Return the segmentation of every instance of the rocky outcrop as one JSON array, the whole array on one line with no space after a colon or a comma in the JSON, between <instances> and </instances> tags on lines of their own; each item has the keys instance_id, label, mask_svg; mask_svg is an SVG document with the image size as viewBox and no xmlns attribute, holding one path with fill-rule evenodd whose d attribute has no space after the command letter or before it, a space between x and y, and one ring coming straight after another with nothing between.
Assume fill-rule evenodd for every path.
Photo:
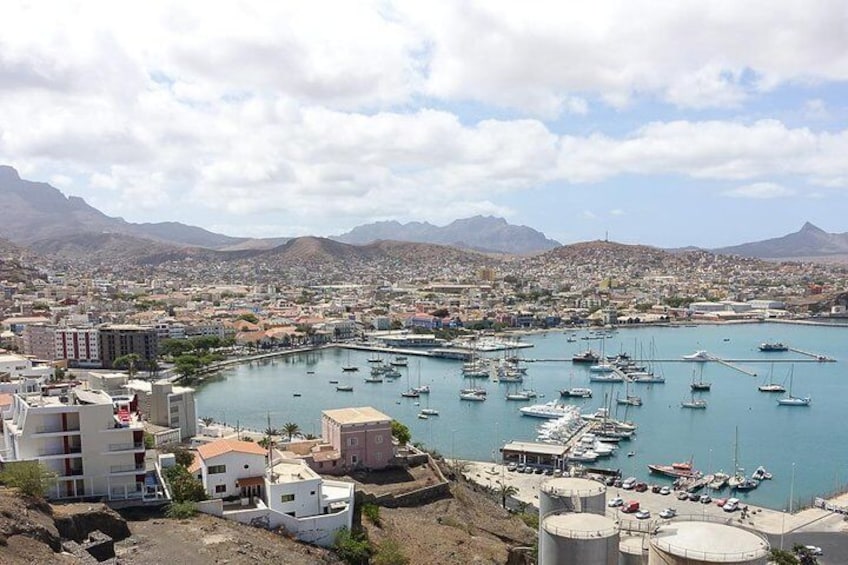
<instances>
[{"instance_id":1,"label":"rocky outcrop","mask_svg":"<svg viewBox=\"0 0 848 565\"><path fill-rule=\"evenodd\" d=\"M58 506L54 507L54 518L56 527L62 538L69 539L81 543L88 539L92 532L99 531L117 541L123 540L131 535L130 529L123 517L113 510L102 504L93 504L80 503Z\"/></svg>"},{"instance_id":2,"label":"rocky outcrop","mask_svg":"<svg viewBox=\"0 0 848 565\"><path fill-rule=\"evenodd\" d=\"M55 552L60 551L61 547L60 535L54 523L50 506L44 502L29 498L10 495L3 488L0 492L0 546L15 545L12 540L17 537L29 538L48 546Z\"/></svg>"}]
</instances>

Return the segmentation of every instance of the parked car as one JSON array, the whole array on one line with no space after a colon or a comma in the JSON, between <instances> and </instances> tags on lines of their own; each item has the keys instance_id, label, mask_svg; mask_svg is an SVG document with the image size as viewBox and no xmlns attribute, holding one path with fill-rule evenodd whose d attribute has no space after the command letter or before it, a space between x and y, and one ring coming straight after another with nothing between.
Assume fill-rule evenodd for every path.
<instances>
[{"instance_id":1,"label":"parked car","mask_svg":"<svg viewBox=\"0 0 848 565\"><path fill-rule=\"evenodd\" d=\"M700 498L700 495L694 492L692 492L687 494L687 497L689 501L698 502Z\"/></svg>"},{"instance_id":2,"label":"parked car","mask_svg":"<svg viewBox=\"0 0 848 565\"><path fill-rule=\"evenodd\" d=\"M726 512L733 512L739 509L739 499L735 498L729 498L726 503L721 508Z\"/></svg>"},{"instance_id":3,"label":"parked car","mask_svg":"<svg viewBox=\"0 0 848 565\"><path fill-rule=\"evenodd\" d=\"M667 486L663 486L658 493L664 496L668 495L671 493L671 489Z\"/></svg>"},{"instance_id":4,"label":"parked car","mask_svg":"<svg viewBox=\"0 0 848 565\"><path fill-rule=\"evenodd\" d=\"M516 471L518 466L517 464L513 462L514 463L509 463L507 466L507 470L510 471Z\"/></svg>"},{"instance_id":5,"label":"parked car","mask_svg":"<svg viewBox=\"0 0 848 565\"><path fill-rule=\"evenodd\" d=\"M538 467L534 469L534 473L537 474L542 474L544 473L544 469L542 467Z\"/></svg>"},{"instance_id":6,"label":"parked car","mask_svg":"<svg viewBox=\"0 0 848 565\"><path fill-rule=\"evenodd\" d=\"M682 501L688 499L688 493L684 491L680 491L677 495L677 499Z\"/></svg>"},{"instance_id":7,"label":"parked car","mask_svg":"<svg viewBox=\"0 0 848 565\"><path fill-rule=\"evenodd\" d=\"M534 468L528 465L528 466L525 467L524 472L526 474L533 474L534 470Z\"/></svg>"},{"instance_id":8,"label":"parked car","mask_svg":"<svg viewBox=\"0 0 848 565\"><path fill-rule=\"evenodd\" d=\"M727 503L728 499L727 497L723 498L714 499L714 503L719 507L721 508Z\"/></svg>"},{"instance_id":9,"label":"parked car","mask_svg":"<svg viewBox=\"0 0 848 565\"><path fill-rule=\"evenodd\" d=\"M669 519L675 517L677 514L676 510L672 508L666 508L659 513L660 518Z\"/></svg>"},{"instance_id":10,"label":"parked car","mask_svg":"<svg viewBox=\"0 0 848 565\"><path fill-rule=\"evenodd\" d=\"M712 500L709 494L704 494L700 496L699 501L700 503L705 504L709 504Z\"/></svg>"},{"instance_id":11,"label":"parked car","mask_svg":"<svg viewBox=\"0 0 848 565\"><path fill-rule=\"evenodd\" d=\"M617 496L608 501L607 505L610 507L617 507L621 506L625 503L624 502L623 498Z\"/></svg>"},{"instance_id":12,"label":"parked car","mask_svg":"<svg viewBox=\"0 0 848 565\"><path fill-rule=\"evenodd\" d=\"M621 488L622 488L626 490L631 490L635 487L637 483L637 479L634 477L629 477L622 482Z\"/></svg>"},{"instance_id":13,"label":"parked car","mask_svg":"<svg viewBox=\"0 0 848 565\"><path fill-rule=\"evenodd\" d=\"M553 473L553 476L556 477L561 477L562 475L563 474L561 469L555 469Z\"/></svg>"},{"instance_id":14,"label":"parked car","mask_svg":"<svg viewBox=\"0 0 848 565\"><path fill-rule=\"evenodd\" d=\"M639 511L640 507L640 503L637 501L629 501L622 506L621 511L625 513L634 513Z\"/></svg>"},{"instance_id":15,"label":"parked car","mask_svg":"<svg viewBox=\"0 0 848 565\"><path fill-rule=\"evenodd\" d=\"M661 487L660 485L654 485L652 486L651 487L651 492L654 493L660 493Z\"/></svg>"},{"instance_id":16,"label":"parked car","mask_svg":"<svg viewBox=\"0 0 848 565\"><path fill-rule=\"evenodd\" d=\"M526 464L522 463L519 463L516 468L516 471L520 473L523 473L526 467Z\"/></svg>"},{"instance_id":17,"label":"parked car","mask_svg":"<svg viewBox=\"0 0 848 565\"><path fill-rule=\"evenodd\" d=\"M820 547L812 545L806 545L805 544L804 549L806 549L808 553L814 556L819 556L823 555L823 551Z\"/></svg>"},{"instance_id":18,"label":"parked car","mask_svg":"<svg viewBox=\"0 0 848 565\"><path fill-rule=\"evenodd\" d=\"M614 486L615 483L617 479L613 476L610 476L606 478L605 482L606 486Z\"/></svg>"},{"instance_id":19,"label":"parked car","mask_svg":"<svg viewBox=\"0 0 848 565\"><path fill-rule=\"evenodd\" d=\"M634 490L638 492L644 492L648 490L648 486L647 484L643 482L639 482L634 486Z\"/></svg>"},{"instance_id":20,"label":"parked car","mask_svg":"<svg viewBox=\"0 0 848 565\"><path fill-rule=\"evenodd\" d=\"M651 517L651 515L649 511L645 510L642 510L635 513L635 517L638 519L647 519Z\"/></svg>"}]
</instances>

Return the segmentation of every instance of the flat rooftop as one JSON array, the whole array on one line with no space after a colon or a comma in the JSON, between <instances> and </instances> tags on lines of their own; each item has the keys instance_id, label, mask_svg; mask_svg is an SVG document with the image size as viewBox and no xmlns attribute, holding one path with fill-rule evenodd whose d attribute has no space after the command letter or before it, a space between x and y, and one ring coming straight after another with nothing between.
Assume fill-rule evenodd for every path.
<instances>
[{"instance_id":1,"label":"flat rooftop","mask_svg":"<svg viewBox=\"0 0 848 565\"><path fill-rule=\"evenodd\" d=\"M340 424L361 424L385 421L391 421L391 418L383 413L371 407L358 407L356 408L346 408L340 409L324 410L323 414L329 418Z\"/></svg>"},{"instance_id":2,"label":"flat rooftop","mask_svg":"<svg viewBox=\"0 0 848 565\"><path fill-rule=\"evenodd\" d=\"M567 450L566 446L534 442L513 441L506 444L501 450L503 452L514 452L540 454L554 456L564 456Z\"/></svg>"},{"instance_id":3,"label":"flat rooftop","mask_svg":"<svg viewBox=\"0 0 848 565\"><path fill-rule=\"evenodd\" d=\"M316 479L321 477L306 465L300 462L294 461L283 460L276 463L271 469L274 484L289 483L295 482L303 480Z\"/></svg>"}]
</instances>

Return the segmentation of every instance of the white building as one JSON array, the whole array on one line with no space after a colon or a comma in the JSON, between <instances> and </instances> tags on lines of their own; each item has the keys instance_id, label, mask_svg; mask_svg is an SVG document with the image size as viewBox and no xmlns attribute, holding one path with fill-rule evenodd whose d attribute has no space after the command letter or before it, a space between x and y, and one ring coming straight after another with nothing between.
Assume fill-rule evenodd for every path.
<instances>
[{"instance_id":1,"label":"white building","mask_svg":"<svg viewBox=\"0 0 848 565\"><path fill-rule=\"evenodd\" d=\"M194 389L188 387L176 386L165 381L152 383L135 379L127 382L125 387L129 396L138 395L139 404L143 412L149 414L149 422L157 426L179 430L179 439L186 439L197 435L196 401L194 395Z\"/></svg>"},{"instance_id":2,"label":"white building","mask_svg":"<svg viewBox=\"0 0 848 565\"><path fill-rule=\"evenodd\" d=\"M73 389L68 396L43 396L39 394L14 394L11 409L4 413L3 429L5 449L0 456L3 462L36 460L55 473L58 480L47 496L56 499L97 496L115 499L142 498L144 491L145 473L145 453L142 425L126 406L115 408L111 397L103 392Z\"/></svg>"},{"instance_id":3,"label":"white building","mask_svg":"<svg viewBox=\"0 0 848 565\"><path fill-rule=\"evenodd\" d=\"M0 357L0 392L13 393L31 393L40 392L41 386L49 380L53 373L54 369L48 365L42 364L33 364L31 359L12 353L2 353Z\"/></svg>"},{"instance_id":4,"label":"white building","mask_svg":"<svg viewBox=\"0 0 848 565\"><path fill-rule=\"evenodd\" d=\"M198 447L196 460L188 470L200 479L211 500L199 503L198 507L201 511L248 524L259 525L272 529L282 528L302 541L323 546L331 546L338 531L352 526L354 499L354 484L324 479L299 459L275 458L271 467L267 466L267 452L255 443L232 440L219 440ZM240 500L227 503L224 499L237 496Z\"/></svg>"},{"instance_id":5,"label":"white building","mask_svg":"<svg viewBox=\"0 0 848 565\"><path fill-rule=\"evenodd\" d=\"M100 333L98 328L90 327L60 327L55 330L55 358L61 360L67 360L69 365L73 367L101 367Z\"/></svg>"}]
</instances>

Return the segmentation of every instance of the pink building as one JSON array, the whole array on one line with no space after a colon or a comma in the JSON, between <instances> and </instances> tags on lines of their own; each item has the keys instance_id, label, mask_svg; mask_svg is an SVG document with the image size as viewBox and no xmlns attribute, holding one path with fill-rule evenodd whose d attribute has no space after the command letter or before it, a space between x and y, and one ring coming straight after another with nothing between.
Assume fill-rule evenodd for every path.
<instances>
[{"instance_id":1,"label":"pink building","mask_svg":"<svg viewBox=\"0 0 848 565\"><path fill-rule=\"evenodd\" d=\"M338 465L332 464L336 468L331 471L324 468L319 472L344 472L354 469L364 469L375 470L382 469L389 465L395 454L390 417L371 407L326 410L322 414L322 432L323 440L332 447L332 451L339 454Z\"/></svg>"}]
</instances>

